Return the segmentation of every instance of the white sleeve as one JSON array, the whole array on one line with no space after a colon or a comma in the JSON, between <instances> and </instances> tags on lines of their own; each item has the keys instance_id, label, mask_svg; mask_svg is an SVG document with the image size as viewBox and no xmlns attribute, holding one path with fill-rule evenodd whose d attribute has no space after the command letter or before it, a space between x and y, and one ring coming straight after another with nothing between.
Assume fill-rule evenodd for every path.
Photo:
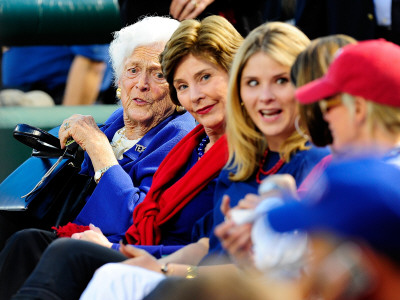
<instances>
[{"instance_id":1,"label":"white sleeve","mask_svg":"<svg viewBox=\"0 0 400 300\"><path fill-rule=\"evenodd\" d=\"M134 300L139 300L144 298L148 294L157 286L159 282L166 278L164 275L139 267L118 263L110 263L103 266L97 270L80 298L82 300L95 300L108 299L123 300L127 299Z\"/></svg>"}]
</instances>

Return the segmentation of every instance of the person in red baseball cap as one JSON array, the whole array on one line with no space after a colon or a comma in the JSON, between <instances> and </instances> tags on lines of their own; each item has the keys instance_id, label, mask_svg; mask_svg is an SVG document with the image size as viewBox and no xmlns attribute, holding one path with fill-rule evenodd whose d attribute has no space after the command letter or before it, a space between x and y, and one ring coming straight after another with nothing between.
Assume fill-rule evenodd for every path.
<instances>
[{"instance_id":1,"label":"person in red baseball cap","mask_svg":"<svg viewBox=\"0 0 400 300\"><path fill-rule=\"evenodd\" d=\"M400 161L400 149L400 100L400 46L384 40L380 39L361 42L343 47L337 53L325 76L297 89L296 97L301 104L307 104L319 102L324 118L328 123L333 137L333 149L340 154L359 154L363 152L373 153L379 156L383 156Z\"/></svg>"}]
</instances>

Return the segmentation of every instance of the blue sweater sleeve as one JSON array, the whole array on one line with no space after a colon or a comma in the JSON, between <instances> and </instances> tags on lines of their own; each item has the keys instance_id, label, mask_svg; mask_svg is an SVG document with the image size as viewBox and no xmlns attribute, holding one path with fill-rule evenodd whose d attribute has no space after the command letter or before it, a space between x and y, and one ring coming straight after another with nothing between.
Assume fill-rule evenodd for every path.
<instances>
[{"instance_id":1,"label":"blue sweater sleeve","mask_svg":"<svg viewBox=\"0 0 400 300\"><path fill-rule=\"evenodd\" d=\"M132 215L134 208L143 201L152 183L153 176L159 165L168 153L195 125L193 119L181 116L173 120L157 133L145 150L138 158L129 165L129 168L118 165L112 167L106 171L93 193L87 200L85 205L74 222L81 225L87 225L91 223L100 228L111 242L117 242L123 238L126 230L131 226L133 222Z\"/></svg>"},{"instance_id":2,"label":"blue sweater sleeve","mask_svg":"<svg viewBox=\"0 0 400 300\"><path fill-rule=\"evenodd\" d=\"M135 245L135 247L142 249L146 251L153 256L158 259L171 254L175 252L185 246L186 245L175 245L169 246L165 245L149 246L139 246ZM113 243L111 249L118 251L119 251L120 247L121 246L117 243Z\"/></svg>"}]
</instances>

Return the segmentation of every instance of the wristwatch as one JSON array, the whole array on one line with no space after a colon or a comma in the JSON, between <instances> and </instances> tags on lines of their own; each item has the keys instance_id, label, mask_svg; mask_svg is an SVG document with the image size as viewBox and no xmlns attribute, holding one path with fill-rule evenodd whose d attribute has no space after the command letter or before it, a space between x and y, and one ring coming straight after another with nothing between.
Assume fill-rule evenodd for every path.
<instances>
[{"instance_id":1,"label":"wristwatch","mask_svg":"<svg viewBox=\"0 0 400 300\"><path fill-rule=\"evenodd\" d=\"M112 167L113 166L109 166L104 168L103 168L95 172L94 179L95 183L98 184L100 180L103 175L108 169Z\"/></svg>"}]
</instances>

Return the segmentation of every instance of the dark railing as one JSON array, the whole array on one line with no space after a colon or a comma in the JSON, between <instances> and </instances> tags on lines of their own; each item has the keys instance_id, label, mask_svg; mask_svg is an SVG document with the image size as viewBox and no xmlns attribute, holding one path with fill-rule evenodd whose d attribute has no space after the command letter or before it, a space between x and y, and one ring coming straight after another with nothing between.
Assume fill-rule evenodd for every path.
<instances>
[{"instance_id":1,"label":"dark railing","mask_svg":"<svg viewBox=\"0 0 400 300\"><path fill-rule=\"evenodd\" d=\"M40 45L81 44L88 44L109 43L112 39L112 32L119 30L121 27L118 2L117 0L0 0L0 45L5 46Z\"/></svg>"}]
</instances>

